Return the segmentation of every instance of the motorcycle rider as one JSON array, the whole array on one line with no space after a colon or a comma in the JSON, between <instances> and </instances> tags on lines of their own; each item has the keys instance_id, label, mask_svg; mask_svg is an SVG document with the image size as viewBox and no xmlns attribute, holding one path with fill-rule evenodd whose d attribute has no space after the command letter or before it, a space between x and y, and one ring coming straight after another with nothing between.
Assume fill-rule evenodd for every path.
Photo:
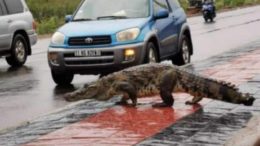
<instances>
[{"instance_id":1,"label":"motorcycle rider","mask_svg":"<svg viewBox=\"0 0 260 146\"><path fill-rule=\"evenodd\" d=\"M215 0L202 0L202 3L205 4L211 4L213 7L213 11L214 15L216 15L216 11L214 10L216 10L215 5Z\"/></svg>"},{"instance_id":2,"label":"motorcycle rider","mask_svg":"<svg viewBox=\"0 0 260 146\"><path fill-rule=\"evenodd\" d=\"M203 3L210 3L214 4L215 2L215 0L202 0Z\"/></svg>"}]
</instances>

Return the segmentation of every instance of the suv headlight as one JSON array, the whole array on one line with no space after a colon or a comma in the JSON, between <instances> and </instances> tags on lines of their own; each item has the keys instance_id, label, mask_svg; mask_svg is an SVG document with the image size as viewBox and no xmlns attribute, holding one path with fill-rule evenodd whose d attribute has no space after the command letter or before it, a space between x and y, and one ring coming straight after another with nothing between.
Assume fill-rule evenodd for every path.
<instances>
[{"instance_id":1,"label":"suv headlight","mask_svg":"<svg viewBox=\"0 0 260 146\"><path fill-rule=\"evenodd\" d=\"M65 40L65 35L59 32L55 32L52 37L51 42L52 44L57 45L63 45Z\"/></svg>"},{"instance_id":2,"label":"suv headlight","mask_svg":"<svg viewBox=\"0 0 260 146\"><path fill-rule=\"evenodd\" d=\"M140 32L140 29L138 28L133 28L125 30L124 30L120 32L119 32L116 34L117 40L118 41L120 42L127 41L135 40L138 36Z\"/></svg>"}]
</instances>

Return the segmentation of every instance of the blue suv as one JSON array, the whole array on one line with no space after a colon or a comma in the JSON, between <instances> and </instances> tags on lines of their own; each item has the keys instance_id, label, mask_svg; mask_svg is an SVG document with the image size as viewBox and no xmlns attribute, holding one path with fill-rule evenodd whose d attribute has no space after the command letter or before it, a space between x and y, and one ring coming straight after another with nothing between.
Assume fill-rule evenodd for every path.
<instances>
[{"instance_id":1,"label":"blue suv","mask_svg":"<svg viewBox=\"0 0 260 146\"><path fill-rule=\"evenodd\" d=\"M53 35L48 50L48 60L53 79L57 84L62 85L70 84L73 80L74 74L99 74L103 75L132 66L152 62L159 62L165 60L172 60L172 64L183 65L189 63L193 50L190 30L186 20L186 15L184 11L177 0L89 0L83 0L74 14L66 17L66 24L58 29Z\"/></svg>"}]
</instances>

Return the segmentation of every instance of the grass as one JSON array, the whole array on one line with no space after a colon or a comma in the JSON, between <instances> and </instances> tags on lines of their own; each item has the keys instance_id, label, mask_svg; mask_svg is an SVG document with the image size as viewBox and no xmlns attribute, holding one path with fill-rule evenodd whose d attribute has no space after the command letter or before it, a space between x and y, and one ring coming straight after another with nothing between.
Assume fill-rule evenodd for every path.
<instances>
[{"instance_id":1,"label":"grass","mask_svg":"<svg viewBox=\"0 0 260 146\"><path fill-rule=\"evenodd\" d=\"M60 26L65 23L64 19L66 15L71 14L75 11L76 8L79 4L81 0L26 0L27 3L38 25L37 26L37 30L38 34L50 34L52 33ZM216 4L217 10L233 8L250 5L259 4L260 4L260 0L215 0ZM187 10L189 6L189 4L188 0L179 0L182 6L185 10Z\"/></svg>"}]
</instances>

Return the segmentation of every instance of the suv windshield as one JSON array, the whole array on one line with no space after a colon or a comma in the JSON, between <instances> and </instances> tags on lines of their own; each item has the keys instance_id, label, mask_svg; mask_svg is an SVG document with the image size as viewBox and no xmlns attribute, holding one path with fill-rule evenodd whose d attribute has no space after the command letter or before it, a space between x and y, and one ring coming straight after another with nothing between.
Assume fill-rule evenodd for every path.
<instances>
[{"instance_id":1,"label":"suv windshield","mask_svg":"<svg viewBox=\"0 0 260 146\"><path fill-rule=\"evenodd\" d=\"M96 20L103 19L116 19L137 18L141 18L148 17L149 15L149 0L98 0L85 0L79 9L76 13L74 19L74 21L78 21L80 20L84 21L98 19Z\"/></svg>"}]
</instances>

